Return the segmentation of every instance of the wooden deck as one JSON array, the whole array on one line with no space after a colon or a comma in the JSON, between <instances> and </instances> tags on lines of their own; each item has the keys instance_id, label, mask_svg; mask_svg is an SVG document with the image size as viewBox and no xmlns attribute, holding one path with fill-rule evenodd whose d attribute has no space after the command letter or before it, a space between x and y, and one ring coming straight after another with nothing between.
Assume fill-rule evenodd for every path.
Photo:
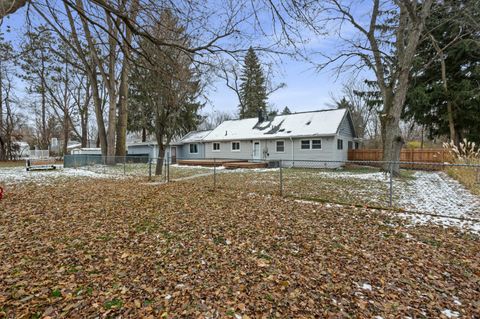
<instances>
[{"instance_id":1,"label":"wooden deck","mask_svg":"<svg viewBox=\"0 0 480 319\"><path fill-rule=\"evenodd\" d=\"M223 166L227 169L245 168L248 169L262 168L266 168L268 167L268 163L266 162L227 162L229 163L224 163Z\"/></svg>"},{"instance_id":2,"label":"wooden deck","mask_svg":"<svg viewBox=\"0 0 480 319\"><path fill-rule=\"evenodd\" d=\"M223 166L227 169L246 168L246 169L263 168L268 168L268 162L248 162L248 160L234 160L226 159L222 160L202 159L193 159L191 160L177 160L176 164L180 165L195 166L205 166L203 167Z\"/></svg>"},{"instance_id":3,"label":"wooden deck","mask_svg":"<svg viewBox=\"0 0 480 319\"><path fill-rule=\"evenodd\" d=\"M226 163L239 162L247 162L247 160L241 161L243 160L222 160L204 159L194 159L190 160L178 160L176 161L178 165L197 166L213 167L214 166L222 166Z\"/></svg>"}]
</instances>

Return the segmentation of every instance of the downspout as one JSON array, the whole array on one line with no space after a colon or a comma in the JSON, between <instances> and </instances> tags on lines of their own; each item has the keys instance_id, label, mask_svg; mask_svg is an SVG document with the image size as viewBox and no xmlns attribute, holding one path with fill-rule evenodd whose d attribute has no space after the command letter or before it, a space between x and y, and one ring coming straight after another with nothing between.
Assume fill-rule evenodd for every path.
<instances>
[{"instance_id":1,"label":"downspout","mask_svg":"<svg viewBox=\"0 0 480 319\"><path fill-rule=\"evenodd\" d=\"M294 145L292 137L290 137L290 139L292 147L292 168L294 165Z\"/></svg>"}]
</instances>

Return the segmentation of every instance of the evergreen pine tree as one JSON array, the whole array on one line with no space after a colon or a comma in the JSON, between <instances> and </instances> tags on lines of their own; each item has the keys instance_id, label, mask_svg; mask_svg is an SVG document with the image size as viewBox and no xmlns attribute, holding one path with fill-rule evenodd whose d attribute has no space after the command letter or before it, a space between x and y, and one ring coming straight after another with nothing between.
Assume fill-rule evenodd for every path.
<instances>
[{"instance_id":1,"label":"evergreen pine tree","mask_svg":"<svg viewBox=\"0 0 480 319\"><path fill-rule=\"evenodd\" d=\"M287 115L292 113L290 109L289 110L288 106L285 106L285 107L282 112L281 115Z\"/></svg>"},{"instance_id":2,"label":"evergreen pine tree","mask_svg":"<svg viewBox=\"0 0 480 319\"><path fill-rule=\"evenodd\" d=\"M239 114L241 119L245 118L256 117L260 109L266 115L267 105L267 97L265 77L259 60L252 47L250 47L245 57L242 73L240 78L241 82L240 89L240 104L239 108L240 110Z\"/></svg>"},{"instance_id":3,"label":"evergreen pine tree","mask_svg":"<svg viewBox=\"0 0 480 319\"><path fill-rule=\"evenodd\" d=\"M426 128L431 138L436 137L448 136L452 139L449 124L448 102L450 103L455 135L455 142L459 143L463 138L480 143L480 88L478 84L480 80L480 69L478 60L480 55L480 34L468 25L466 19L456 18L452 19L451 16L461 16L465 9L463 1L453 0L448 0L435 4L433 13L426 26L427 30L431 30L430 37L433 37L443 51L445 68L445 84L441 70L441 60L429 37L419 47L413 71L412 82L408 92L404 118L413 119L419 124ZM469 12L472 17L480 18L480 8L473 6Z\"/></svg>"}]
</instances>

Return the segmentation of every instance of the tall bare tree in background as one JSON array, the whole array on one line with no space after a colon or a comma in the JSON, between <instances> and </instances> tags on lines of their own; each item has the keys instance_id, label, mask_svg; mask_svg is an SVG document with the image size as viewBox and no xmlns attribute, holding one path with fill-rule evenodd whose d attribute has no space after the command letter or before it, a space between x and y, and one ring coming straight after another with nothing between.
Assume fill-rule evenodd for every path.
<instances>
[{"instance_id":1,"label":"tall bare tree in background","mask_svg":"<svg viewBox=\"0 0 480 319\"><path fill-rule=\"evenodd\" d=\"M323 61L311 61L317 64L319 71L331 67L340 72L358 72L367 69L375 74L376 83L382 95L383 104L380 112L381 130L383 149L383 161L399 161L401 149L404 143L399 124L405 101L415 54L423 32L426 20L429 16L433 0L412 1L408 0L387 1L371 0L369 7L365 2L342 0L326 0L317 2L307 1L290 1L288 5L278 6L270 2L275 12L278 12L279 18L289 17L302 22L318 37L323 37L328 33L336 39L335 45L337 49L332 52L317 52ZM399 169L399 164L393 166L393 172L398 175ZM383 168L389 170L388 163Z\"/></svg>"},{"instance_id":2,"label":"tall bare tree in background","mask_svg":"<svg viewBox=\"0 0 480 319\"><path fill-rule=\"evenodd\" d=\"M378 108L376 104L369 101L368 97L364 94L368 89L365 83L352 78L345 82L342 86L341 92L336 96L332 96L334 107L342 108L346 108L350 111L357 135L361 138L366 139L374 143L380 139L379 132L379 125Z\"/></svg>"}]
</instances>

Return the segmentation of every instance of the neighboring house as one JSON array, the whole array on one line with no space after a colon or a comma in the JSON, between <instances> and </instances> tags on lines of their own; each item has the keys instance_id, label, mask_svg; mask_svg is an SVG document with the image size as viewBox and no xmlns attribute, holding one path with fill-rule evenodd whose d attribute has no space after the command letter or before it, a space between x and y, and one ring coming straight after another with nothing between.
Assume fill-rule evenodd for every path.
<instances>
[{"instance_id":1,"label":"neighboring house","mask_svg":"<svg viewBox=\"0 0 480 319\"><path fill-rule=\"evenodd\" d=\"M261 115L257 118L225 121L199 141L189 143L189 149L193 143L204 149L204 158L244 159L259 161L277 160L296 161L320 160L329 161L347 161L348 149L357 148L356 134L350 113L345 109L333 109L289 114L276 116L270 119L266 119Z\"/></svg>"},{"instance_id":2,"label":"neighboring house","mask_svg":"<svg viewBox=\"0 0 480 319\"><path fill-rule=\"evenodd\" d=\"M205 146L203 141L213 130L206 130L204 131L194 131L190 132L184 136L182 138L171 143L170 150L171 156L175 159L202 159L206 158L206 153Z\"/></svg>"},{"instance_id":3,"label":"neighboring house","mask_svg":"<svg viewBox=\"0 0 480 319\"><path fill-rule=\"evenodd\" d=\"M76 149L72 149L71 154L74 155L78 154L78 155L82 154L83 155L101 155L101 148L74 148Z\"/></svg>"},{"instance_id":4,"label":"neighboring house","mask_svg":"<svg viewBox=\"0 0 480 319\"><path fill-rule=\"evenodd\" d=\"M144 142L128 143L127 146L127 152L129 156L147 156L147 154L149 158L156 158L158 155L158 145L156 141L151 141L153 142Z\"/></svg>"}]
</instances>

